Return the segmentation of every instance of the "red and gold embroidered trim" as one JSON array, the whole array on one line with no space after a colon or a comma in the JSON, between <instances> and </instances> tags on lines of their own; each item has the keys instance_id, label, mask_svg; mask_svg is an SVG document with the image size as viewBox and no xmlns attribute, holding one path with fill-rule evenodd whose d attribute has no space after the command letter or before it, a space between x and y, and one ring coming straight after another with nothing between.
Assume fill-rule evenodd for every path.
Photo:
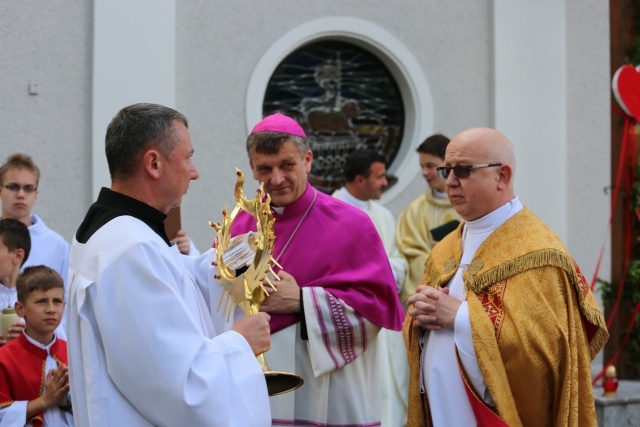
<instances>
[{"instance_id":1,"label":"red and gold embroidered trim","mask_svg":"<svg viewBox=\"0 0 640 427\"><path fill-rule=\"evenodd\" d=\"M482 292L477 294L478 297L484 309L488 315L494 326L496 340L499 340L501 329L504 319L504 305L503 307L504 295L506 290L507 280L504 280L486 287Z\"/></svg>"}]
</instances>

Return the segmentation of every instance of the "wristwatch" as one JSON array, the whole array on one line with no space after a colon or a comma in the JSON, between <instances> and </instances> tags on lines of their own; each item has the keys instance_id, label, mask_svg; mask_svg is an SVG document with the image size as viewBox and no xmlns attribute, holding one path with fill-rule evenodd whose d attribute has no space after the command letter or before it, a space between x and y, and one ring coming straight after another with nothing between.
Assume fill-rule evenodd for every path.
<instances>
[{"instance_id":1,"label":"wristwatch","mask_svg":"<svg viewBox=\"0 0 640 427\"><path fill-rule=\"evenodd\" d=\"M71 395L72 394L68 393L67 398L68 404L66 405L58 405L61 410L72 413L72 406Z\"/></svg>"}]
</instances>

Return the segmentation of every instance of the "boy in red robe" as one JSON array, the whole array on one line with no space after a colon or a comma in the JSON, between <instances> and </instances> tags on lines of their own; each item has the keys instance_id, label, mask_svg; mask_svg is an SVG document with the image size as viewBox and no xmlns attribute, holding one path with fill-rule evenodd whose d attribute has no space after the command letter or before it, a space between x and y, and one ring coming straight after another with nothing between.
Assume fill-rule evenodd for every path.
<instances>
[{"instance_id":1,"label":"boy in red robe","mask_svg":"<svg viewBox=\"0 0 640 427\"><path fill-rule=\"evenodd\" d=\"M25 330L19 337L0 348L0 424L14 426L74 426L69 397L69 389L66 342L56 337L54 333L61 321L64 308L64 285L61 276L49 267L41 266L27 267L17 280L18 300L15 305L16 313L25 320Z\"/></svg>"}]
</instances>

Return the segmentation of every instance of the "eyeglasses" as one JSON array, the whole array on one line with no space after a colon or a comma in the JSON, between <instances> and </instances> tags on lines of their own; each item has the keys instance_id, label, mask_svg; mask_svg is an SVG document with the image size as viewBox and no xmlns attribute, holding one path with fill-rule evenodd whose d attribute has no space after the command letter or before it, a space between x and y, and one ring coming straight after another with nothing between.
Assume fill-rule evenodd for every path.
<instances>
[{"instance_id":1,"label":"eyeglasses","mask_svg":"<svg viewBox=\"0 0 640 427\"><path fill-rule=\"evenodd\" d=\"M17 193L22 189L26 194L30 194L35 192L36 190L37 192L37 186L31 185L29 184L22 186L16 183L9 183L11 184L4 185L1 187L5 188L10 191Z\"/></svg>"},{"instance_id":2,"label":"eyeglasses","mask_svg":"<svg viewBox=\"0 0 640 427\"><path fill-rule=\"evenodd\" d=\"M438 176L443 180L447 179L451 171L453 171L457 179L464 179L469 178L472 170L491 167L497 167L502 166L502 163L492 163L490 164L467 165L463 165L440 167L437 168Z\"/></svg>"}]
</instances>

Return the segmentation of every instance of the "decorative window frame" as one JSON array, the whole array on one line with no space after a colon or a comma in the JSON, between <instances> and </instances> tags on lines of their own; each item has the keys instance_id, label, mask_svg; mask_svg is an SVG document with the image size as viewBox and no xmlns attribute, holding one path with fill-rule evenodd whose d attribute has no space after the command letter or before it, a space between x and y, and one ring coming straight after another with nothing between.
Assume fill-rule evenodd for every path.
<instances>
[{"instance_id":1,"label":"decorative window frame","mask_svg":"<svg viewBox=\"0 0 640 427\"><path fill-rule=\"evenodd\" d=\"M397 83L403 99L405 112L405 124L402 141L397 156L389 167L389 173L398 177L398 182L383 194L381 202L385 203L397 197L413 180L419 172L418 157L415 149L427 136L433 133L433 120L434 112L430 89L418 62L408 49L395 37L386 30L372 23L354 17L325 17L302 24L289 31L272 44L257 63L250 78L246 96L246 125L248 133L256 123L262 119L262 110L266 89L270 79L278 65L291 53L309 43L325 39L332 39L348 42L370 51L378 57L390 71Z\"/></svg>"}]
</instances>

